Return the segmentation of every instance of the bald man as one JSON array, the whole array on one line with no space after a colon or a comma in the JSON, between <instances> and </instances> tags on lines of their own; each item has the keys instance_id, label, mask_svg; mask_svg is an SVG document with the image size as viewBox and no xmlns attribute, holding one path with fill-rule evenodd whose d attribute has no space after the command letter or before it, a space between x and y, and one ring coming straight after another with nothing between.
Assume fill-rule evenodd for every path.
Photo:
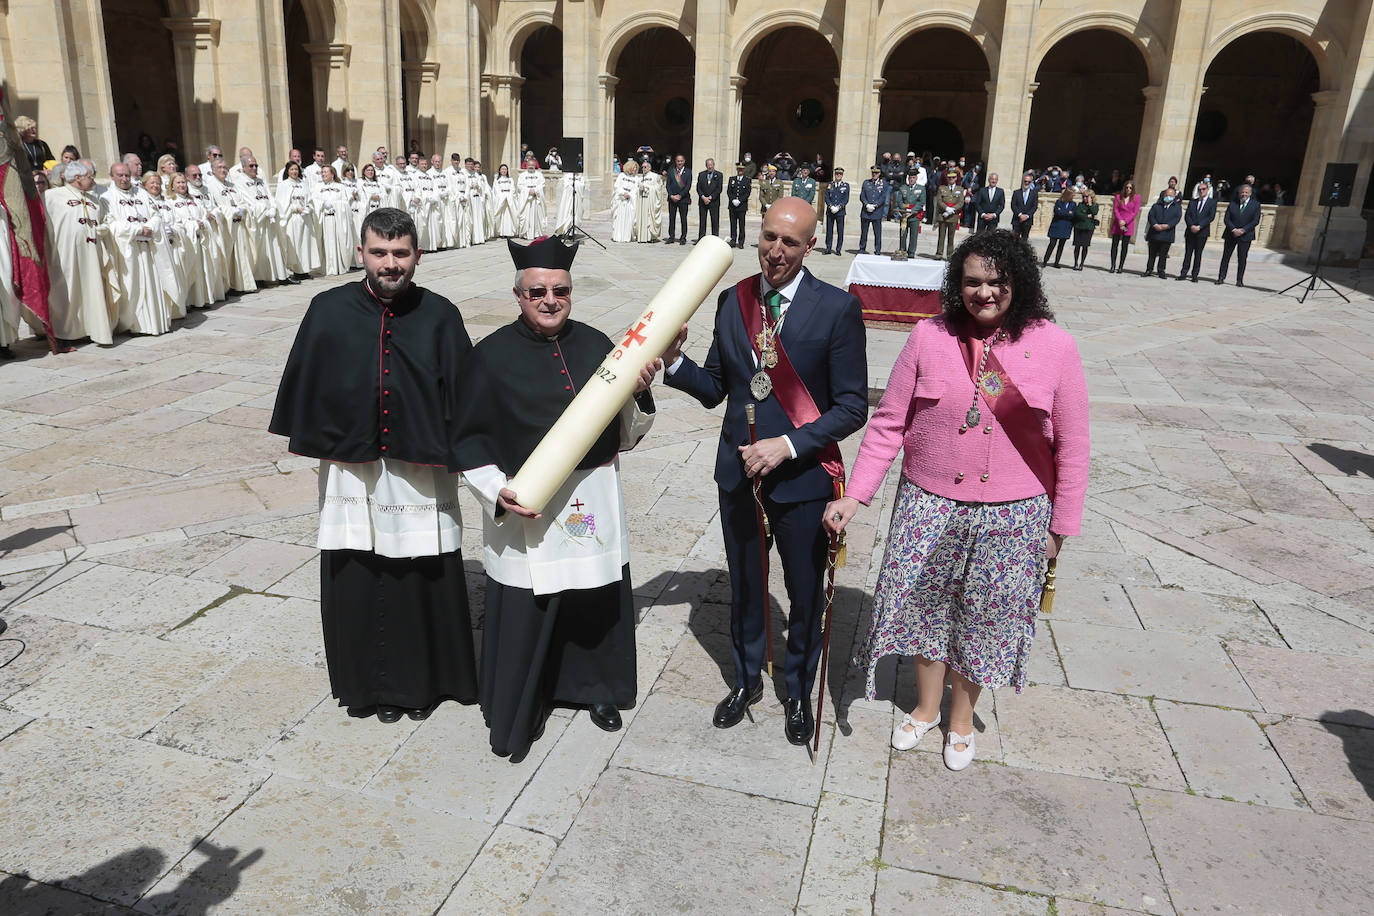
<instances>
[{"instance_id":1,"label":"bald man","mask_svg":"<svg viewBox=\"0 0 1374 916\"><path fill-rule=\"evenodd\" d=\"M664 354L668 385L694 396L709 409L726 400L714 476L719 489L720 515L731 581L731 638L736 677L730 694L715 708L714 726L732 728L763 695L762 671L769 596L760 563L760 543L753 483L760 481L759 495L780 555L790 605L784 667L786 693L784 733L793 745L804 745L815 728L810 699L821 648L822 590L828 544L820 522L827 501L834 497L844 472L837 443L864 426L867 409L865 331L857 298L812 276L802 264L815 246L815 207L799 197L784 197L768 209L759 234L758 255L761 271L720 294L711 348L701 366L680 353L687 336L686 326ZM751 445L745 407L753 404L757 419L757 444Z\"/></svg>"}]
</instances>

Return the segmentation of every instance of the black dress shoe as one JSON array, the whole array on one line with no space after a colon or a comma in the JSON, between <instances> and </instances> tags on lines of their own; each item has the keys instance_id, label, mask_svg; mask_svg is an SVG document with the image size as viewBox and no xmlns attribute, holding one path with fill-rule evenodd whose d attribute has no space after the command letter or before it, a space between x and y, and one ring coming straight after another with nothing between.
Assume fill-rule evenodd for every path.
<instances>
[{"instance_id":1,"label":"black dress shoe","mask_svg":"<svg viewBox=\"0 0 1374 916\"><path fill-rule=\"evenodd\" d=\"M1198 277L1194 276L1189 278L1190 282L1197 283L1198 281Z\"/></svg>"},{"instance_id":2,"label":"black dress shoe","mask_svg":"<svg viewBox=\"0 0 1374 916\"><path fill-rule=\"evenodd\" d=\"M809 702L789 697L784 703L785 721L785 732L787 739L791 744L800 746L805 745L812 736L814 727L814 721Z\"/></svg>"},{"instance_id":3,"label":"black dress shoe","mask_svg":"<svg viewBox=\"0 0 1374 916\"><path fill-rule=\"evenodd\" d=\"M354 718L368 718L376 714L377 709L375 705L370 705L366 706L353 706L347 707L347 715Z\"/></svg>"},{"instance_id":4,"label":"black dress shoe","mask_svg":"<svg viewBox=\"0 0 1374 916\"><path fill-rule=\"evenodd\" d=\"M723 700L716 707L712 722L716 728L729 728L739 723L745 714L747 707L756 704L762 699L763 691L763 683L761 681L751 689L743 688L736 688Z\"/></svg>"},{"instance_id":5,"label":"black dress shoe","mask_svg":"<svg viewBox=\"0 0 1374 916\"><path fill-rule=\"evenodd\" d=\"M832 253L832 249L828 248L825 248L822 253L827 255Z\"/></svg>"},{"instance_id":6,"label":"black dress shoe","mask_svg":"<svg viewBox=\"0 0 1374 916\"><path fill-rule=\"evenodd\" d=\"M2 618L0 618L0 634L3 634L7 629L7 625L6 621Z\"/></svg>"},{"instance_id":7,"label":"black dress shoe","mask_svg":"<svg viewBox=\"0 0 1374 916\"><path fill-rule=\"evenodd\" d=\"M1221 285L1224 283L1224 279L1216 279L1214 282L1215 285Z\"/></svg>"},{"instance_id":8,"label":"black dress shoe","mask_svg":"<svg viewBox=\"0 0 1374 916\"><path fill-rule=\"evenodd\" d=\"M593 723L603 730L609 732L614 732L620 730L623 724L619 709L613 704L593 704L587 708L589 717Z\"/></svg>"},{"instance_id":9,"label":"black dress shoe","mask_svg":"<svg viewBox=\"0 0 1374 916\"><path fill-rule=\"evenodd\" d=\"M1244 287L1244 284L1242 280L1237 280L1236 282L1236 286L1239 287Z\"/></svg>"},{"instance_id":10,"label":"black dress shoe","mask_svg":"<svg viewBox=\"0 0 1374 916\"><path fill-rule=\"evenodd\" d=\"M428 718L440 703L436 702L424 708L405 710L405 715L412 720L417 721L422 721Z\"/></svg>"},{"instance_id":11,"label":"black dress shoe","mask_svg":"<svg viewBox=\"0 0 1374 916\"><path fill-rule=\"evenodd\" d=\"M402 707L378 704L376 711L377 720L388 725L399 721L405 711Z\"/></svg>"}]
</instances>

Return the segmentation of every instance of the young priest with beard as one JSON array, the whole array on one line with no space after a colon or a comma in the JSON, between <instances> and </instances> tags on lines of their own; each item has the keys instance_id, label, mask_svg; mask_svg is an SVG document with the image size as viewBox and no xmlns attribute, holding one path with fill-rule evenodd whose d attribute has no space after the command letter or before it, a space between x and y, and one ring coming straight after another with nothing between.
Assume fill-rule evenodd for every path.
<instances>
[{"instance_id":1,"label":"young priest with beard","mask_svg":"<svg viewBox=\"0 0 1374 916\"><path fill-rule=\"evenodd\" d=\"M444 698L470 704L477 694L471 626L462 555L457 473L452 472L453 417L460 393L460 377L473 349L459 312L448 300L411 283L420 258L416 227L405 211L383 207L368 214L361 227L361 252L366 278L322 293L313 300L298 331L279 389L269 431L289 438L292 453L319 458L321 606L327 662L333 695L355 718L375 714L379 720L424 719Z\"/></svg>"}]
</instances>

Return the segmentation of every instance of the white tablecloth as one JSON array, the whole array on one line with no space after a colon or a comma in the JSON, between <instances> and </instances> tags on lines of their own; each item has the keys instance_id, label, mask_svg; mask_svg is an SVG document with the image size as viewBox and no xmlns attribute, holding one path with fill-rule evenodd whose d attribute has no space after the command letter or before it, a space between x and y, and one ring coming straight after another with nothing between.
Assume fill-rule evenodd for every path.
<instances>
[{"instance_id":1,"label":"white tablecloth","mask_svg":"<svg viewBox=\"0 0 1374 916\"><path fill-rule=\"evenodd\" d=\"M895 262L886 256L870 255L857 255L851 263L844 285L856 284L920 290L939 290L943 284L946 262L921 258Z\"/></svg>"}]
</instances>

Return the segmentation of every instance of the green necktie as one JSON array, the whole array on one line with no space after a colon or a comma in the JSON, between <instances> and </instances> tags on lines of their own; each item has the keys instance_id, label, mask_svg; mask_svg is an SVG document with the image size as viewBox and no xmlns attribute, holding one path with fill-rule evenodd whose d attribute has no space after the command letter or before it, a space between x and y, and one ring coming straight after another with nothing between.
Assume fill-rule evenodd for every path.
<instances>
[{"instance_id":1,"label":"green necktie","mask_svg":"<svg viewBox=\"0 0 1374 916\"><path fill-rule=\"evenodd\" d=\"M776 324L780 317L781 313L781 304L782 296L780 292L776 290L770 290L764 297L770 323Z\"/></svg>"}]
</instances>

